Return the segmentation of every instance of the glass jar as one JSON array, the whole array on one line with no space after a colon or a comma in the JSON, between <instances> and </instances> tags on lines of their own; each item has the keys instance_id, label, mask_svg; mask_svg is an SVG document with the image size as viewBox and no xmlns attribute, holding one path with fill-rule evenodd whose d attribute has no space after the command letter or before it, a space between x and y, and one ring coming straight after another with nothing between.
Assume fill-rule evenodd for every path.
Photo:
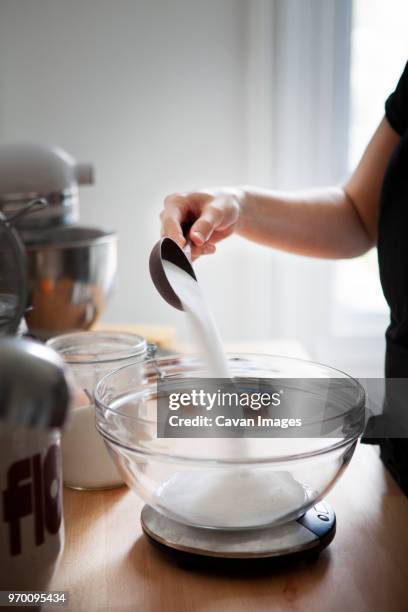
<instances>
[{"instance_id":1,"label":"glass jar","mask_svg":"<svg viewBox=\"0 0 408 612\"><path fill-rule=\"evenodd\" d=\"M148 354L148 345L143 337L130 333L99 331L85 331L66 334L51 339L46 343L62 356L73 376L74 384L74 397L70 422L62 437L62 456L64 484L71 488L83 490L93 490L114 488L123 485L123 479L119 474L101 438L95 428L95 416L93 395L94 389L99 380L109 373L125 365L132 364L136 371L141 371L141 367Z\"/></svg>"}]
</instances>

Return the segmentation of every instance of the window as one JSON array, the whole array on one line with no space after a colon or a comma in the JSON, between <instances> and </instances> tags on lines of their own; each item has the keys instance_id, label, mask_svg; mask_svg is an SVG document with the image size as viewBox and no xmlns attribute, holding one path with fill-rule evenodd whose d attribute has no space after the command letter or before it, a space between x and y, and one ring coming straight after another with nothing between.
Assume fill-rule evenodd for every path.
<instances>
[{"instance_id":1,"label":"window","mask_svg":"<svg viewBox=\"0 0 408 612\"><path fill-rule=\"evenodd\" d=\"M404 0L354 0L352 11L350 76L350 125L349 134L348 165L350 173L359 161L367 143L384 114L384 103L387 96L393 91L408 57L408 38L406 32L408 20L408 3ZM333 302L331 326L335 336L374 336L382 335L388 318L388 310L379 281L376 251L372 251L359 259L338 263L333 277L332 294Z\"/></svg>"},{"instance_id":2,"label":"window","mask_svg":"<svg viewBox=\"0 0 408 612\"><path fill-rule=\"evenodd\" d=\"M408 55L406 28L408 21L408 2L403 0L275 0L261 0L250 3L252 29L251 46L253 62L249 64L251 79L249 90L251 99L249 129L252 145L250 151L253 167L263 171L250 176L249 181L284 190L336 184L343 180L359 158L384 112L384 100L394 88ZM254 286L268 286L269 292L262 301L263 315L256 317L264 337L295 337L305 348L311 357L362 377L381 376L383 371L384 333L389 318L378 277L377 255L374 250L364 257L342 262L315 260L274 252L265 255L265 263L251 264Z\"/></svg>"}]
</instances>

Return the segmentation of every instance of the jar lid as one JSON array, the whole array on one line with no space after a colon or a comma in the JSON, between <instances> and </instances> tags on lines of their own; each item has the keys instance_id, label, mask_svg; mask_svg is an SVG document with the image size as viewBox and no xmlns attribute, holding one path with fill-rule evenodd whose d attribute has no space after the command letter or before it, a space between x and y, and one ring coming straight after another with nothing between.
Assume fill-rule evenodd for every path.
<instances>
[{"instance_id":1,"label":"jar lid","mask_svg":"<svg viewBox=\"0 0 408 612\"><path fill-rule=\"evenodd\" d=\"M65 422L69 408L70 396L63 360L55 352L38 342L24 339L12 338L3 338L0 344L0 421L23 427L42 429L61 428Z\"/></svg>"},{"instance_id":2,"label":"jar lid","mask_svg":"<svg viewBox=\"0 0 408 612\"><path fill-rule=\"evenodd\" d=\"M25 252L17 233L7 221L5 217L0 213L0 335L7 334L14 334L17 330L20 322L23 316L27 300L27 277L25 256Z\"/></svg>"},{"instance_id":3,"label":"jar lid","mask_svg":"<svg viewBox=\"0 0 408 612\"><path fill-rule=\"evenodd\" d=\"M124 360L135 359L144 359L147 352L147 340L141 336L135 334L113 331L84 331L66 334L55 337L48 341L47 345L57 351L64 359L66 363L73 365L114 362Z\"/></svg>"}]
</instances>

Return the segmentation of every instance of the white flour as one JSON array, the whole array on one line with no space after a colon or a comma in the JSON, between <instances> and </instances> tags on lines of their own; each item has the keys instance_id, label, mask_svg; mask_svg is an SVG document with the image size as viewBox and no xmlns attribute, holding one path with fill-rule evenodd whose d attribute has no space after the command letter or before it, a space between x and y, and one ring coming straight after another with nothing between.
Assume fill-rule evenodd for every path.
<instances>
[{"instance_id":1,"label":"white flour","mask_svg":"<svg viewBox=\"0 0 408 612\"><path fill-rule=\"evenodd\" d=\"M90 489L107 488L117 486L123 483L123 479L119 474L109 454L101 436L97 432L95 428L95 406L91 404L75 406L71 412L71 420L70 427L63 432L61 441L63 468L63 476L64 484L76 488Z\"/></svg>"},{"instance_id":2,"label":"white flour","mask_svg":"<svg viewBox=\"0 0 408 612\"><path fill-rule=\"evenodd\" d=\"M262 469L254 470L237 468L225 470L217 469L210 470L177 472L156 491L156 502L176 519L208 527L241 528L261 526L275 522L301 507L306 501L306 490L288 473Z\"/></svg>"},{"instance_id":3,"label":"white flour","mask_svg":"<svg viewBox=\"0 0 408 612\"><path fill-rule=\"evenodd\" d=\"M199 525L228 528L251 527L265 525L276 521L301 507L306 502L306 493L304 487L294 479L289 472L237 467L238 468L190 470L176 472L155 491L155 500L158 505L177 519ZM196 346L196 351L204 358L209 378L231 378L228 368L227 361L218 332L197 281L176 265L164 260L163 265L167 278L181 301L190 325L191 334ZM218 439L213 442L218 445L229 445L235 454L239 454L241 459L249 454L248 440L242 439Z\"/></svg>"},{"instance_id":4,"label":"white flour","mask_svg":"<svg viewBox=\"0 0 408 612\"><path fill-rule=\"evenodd\" d=\"M204 358L208 372L208 376L214 378L230 378L227 361L220 337L197 281L182 269L167 260L163 260L163 265L165 273L171 285L174 289L183 305L189 324L191 333L196 346L197 351Z\"/></svg>"}]
</instances>

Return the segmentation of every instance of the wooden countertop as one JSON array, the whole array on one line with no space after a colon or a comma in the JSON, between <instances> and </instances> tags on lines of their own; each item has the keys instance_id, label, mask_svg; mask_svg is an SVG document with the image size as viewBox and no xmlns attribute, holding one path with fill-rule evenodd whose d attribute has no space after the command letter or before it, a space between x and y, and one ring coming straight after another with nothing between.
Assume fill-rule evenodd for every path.
<instances>
[{"instance_id":1,"label":"wooden countertop","mask_svg":"<svg viewBox=\"0 0 408 612\"><path fill-rule=\"evenodd\" d=\"M181 568L149 544L141 532L140 513L143 503L134 493L125 488L101 492L80 492L64 489L64 504L66 542L64 554L50 589L69 590L70 602L66 610L91 612L95 610L127 612L269 612L291 611L324 612L406 612L408 608L408 501L379 460L377 447L359 445L349 467L326 500L334 507L337 517L337 533L329 548L323 551L316 562L287 567L258 575L245 576ZM278 354L308 359L307 354L298 342L284 339L268 342L228 345L230 351Z\"/></svg>"},{"instance_id":2,"label":"wooden countertop","mask_svg":"<svg viewBox=\"0 0 408 612\"><path fill-rule=\"evenodd\" d=\"M141 532L139 517L142 503L135 494L125 488L102 492L79 492L66 489L64 495L66 546L62 561L50 588L68 590L70 599L68 610L90 612L94 610L157 612L256 612L298 610L315 612L396 612L408 610L408 501L383 467L375 447L360 445L345 474L327 498L335 509L337 516L337 533L330 547L323 551L317 561L250 576L206 572L201 570L181 568L149 544Z\"/></svg>"}]
</instances>

